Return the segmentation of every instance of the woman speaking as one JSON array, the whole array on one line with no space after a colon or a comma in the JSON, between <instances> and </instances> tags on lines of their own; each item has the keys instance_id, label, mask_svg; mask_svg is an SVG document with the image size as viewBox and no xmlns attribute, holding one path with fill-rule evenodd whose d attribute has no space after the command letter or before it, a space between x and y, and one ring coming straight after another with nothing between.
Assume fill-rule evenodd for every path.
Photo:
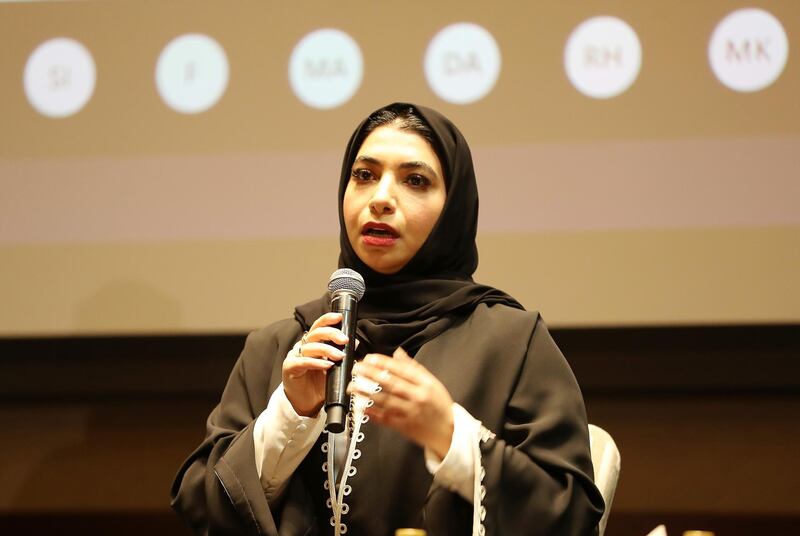
<instances>
[{"instance_id":1,"label":"woman speaking","mask_svg":"<svg viewBox=\"0 0 800 536\"><path fill-rule=\"evenodd\" d=\"M436 536L469 535L592 535L602 514L603 501L593 482L586 416L581 393L569 367L537 313L527 311L509 295L471 280L478 263L476 244L478 194L469 147L455 126L436 111L400 102L375 111L356 129L345 152L339 188L340 266L362 274L367 289L358 307L355 343L358 358L348 390L353 401L343 434L325 433L325 373L344 356L338 348L349 340L338 327L343 316L331 312L329 295L297 307L293 317L250 334L219 402L208 418L206 438L181 467L172 488L172 505L197 534L338 535L388 536L399 527L419 527Z\"/></svg>"}]
</instances>

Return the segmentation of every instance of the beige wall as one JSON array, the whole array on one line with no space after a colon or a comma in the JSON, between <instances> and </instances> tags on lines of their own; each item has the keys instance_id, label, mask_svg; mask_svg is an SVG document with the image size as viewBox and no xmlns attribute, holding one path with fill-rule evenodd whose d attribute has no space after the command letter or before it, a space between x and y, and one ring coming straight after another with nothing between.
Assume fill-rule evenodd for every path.
<instances>
[{"instance_id":1,"label":"beige wall","mask_svg":"<svg viewBox=\"0 0 800 536\"><path fill-rule=\"evenodd\" d=\"M0 336L87 333L211 333L247 331L292 314L293 306L321 295L334 265L338 249L335 238L153 244L18 246L4 248L0 274L5 306L0 309ZM475 278L510 292L528 308L541 310L548 322L554 326L783 323L800 321L800 289L796 276L800 267L800 230L794 228L577 232L480 237L481 265Z\"/></svg>"}]
</instances>

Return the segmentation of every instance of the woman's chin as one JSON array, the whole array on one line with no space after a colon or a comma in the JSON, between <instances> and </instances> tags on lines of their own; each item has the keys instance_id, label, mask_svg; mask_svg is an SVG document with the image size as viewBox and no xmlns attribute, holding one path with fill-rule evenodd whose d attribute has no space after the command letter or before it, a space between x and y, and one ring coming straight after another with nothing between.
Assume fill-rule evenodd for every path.
<instances>
[{"instance_id":1,"label":"woman's chin","mask_svg":"<svg viewBox=\"0 0 800 536\"><path fill-rule=\"evenodd\" d=\"M402 266L397 267L392 265L386 266L381 264L369 263L364 263L370 268L374 271L383 275L393 275L399 272L402 268Z\"/></svg>"},{"instance_id":2,"label":"woman's chin","mask_svg":"<svg viewBox=\"0 0 800 536\"><path fill-rule=\"evenodd\" d=\"M405 266L406 262L399 263L394 259L390 259L383 255L379 255L369 254L369 252L359 253L359 256L364 263L372 270L383 275L392 275L398 272Z\"/></svg>"}]
</instances>

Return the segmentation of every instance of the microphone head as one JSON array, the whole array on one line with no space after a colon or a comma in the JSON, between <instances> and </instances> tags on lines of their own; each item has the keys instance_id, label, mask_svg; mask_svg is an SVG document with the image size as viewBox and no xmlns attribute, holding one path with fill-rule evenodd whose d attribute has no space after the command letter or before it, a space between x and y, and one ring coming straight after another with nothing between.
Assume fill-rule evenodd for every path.
<instances>
[{"instance_id":1,"label":"microphone head","mask_svg":"<svg viewBox=\"0 0 800 536\"><path fill-rule=\"evenodd\" d=\"M353 294L358 302L363 296L366 289L363 277L357 272L351 269L345 268L334 271L330 278L328 285L328 289L331 294L344 291Z\"/></svg>"}]
</instances>

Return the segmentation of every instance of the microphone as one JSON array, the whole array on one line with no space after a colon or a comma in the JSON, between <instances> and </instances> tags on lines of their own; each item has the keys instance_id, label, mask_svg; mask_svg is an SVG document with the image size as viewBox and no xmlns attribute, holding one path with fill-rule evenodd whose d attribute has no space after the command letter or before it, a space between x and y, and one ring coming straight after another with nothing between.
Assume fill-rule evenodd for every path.
<instances>
[{"instance_id":1,"label":"microphone","mask_svg":"<svg viewBox=\"0 0 800 536\"><path fill-rule=\"evenodd\" d=\"M331 276L328 285L328 289L331 295L331 312L342 313L341 331L348 337L348 341L344 346L334 345L345 353L344 358L328 369L326 379L326 393L325 408L327 416L325 431L335 433L341 433L345 427L346 416L349 410L350 400L346 393L346 388L351 378L354 361L356 334L357 308L358 302L363 296L366 290L364 281L361 275L353 270L344 268L336 270Z\"/></svg>"}]
</instances>

